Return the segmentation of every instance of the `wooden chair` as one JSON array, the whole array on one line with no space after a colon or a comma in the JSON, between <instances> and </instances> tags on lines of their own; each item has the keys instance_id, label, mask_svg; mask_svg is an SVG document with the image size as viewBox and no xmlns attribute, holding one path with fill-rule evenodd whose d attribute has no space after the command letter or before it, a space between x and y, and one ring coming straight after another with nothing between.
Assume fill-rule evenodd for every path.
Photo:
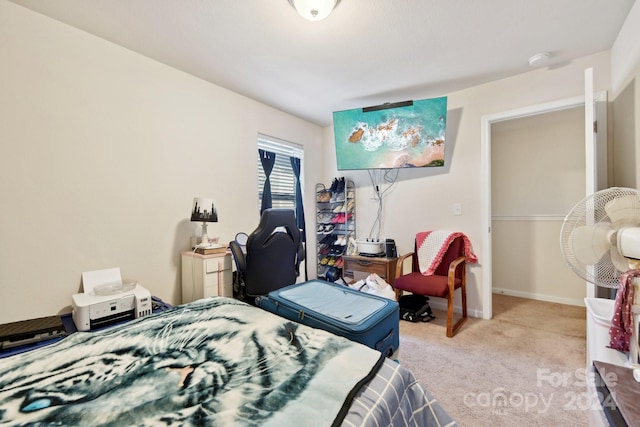
<instances>
[{"instance_id":1,"label":"wooden chair","mask_svg":"<svg viewBox=\"0 0 640 427\"><path fill-rule=\"evenodd\" d=\"M464 246L464 241L462 237L456 237L449 246L433 275L424 275L420 272L417 253L417 247L414 242L414 251L399 257L396 266L396 274L393 286L395 290L397 301L401 297L404 291L432 297L447 298L447 304L446 337L453 337L467 319L466 280L466 260ZM461 296L462 316L455 324L453 323L454 307L454 294L456 289L460 289ZM404 262L411 256L412 271L406 274L402 273Z\"/></svg>"}]
</instances>

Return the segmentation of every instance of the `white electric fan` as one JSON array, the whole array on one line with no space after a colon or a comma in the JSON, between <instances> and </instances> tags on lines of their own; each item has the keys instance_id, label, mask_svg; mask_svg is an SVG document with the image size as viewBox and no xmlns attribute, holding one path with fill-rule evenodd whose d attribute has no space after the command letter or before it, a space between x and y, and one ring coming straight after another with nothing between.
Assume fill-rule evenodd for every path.
<instances>
[{"instance_id":1,"label":"white electric fan","mask_svg":"<svg viewBox=\"0 0 640 427\"><path fill-rule=\"evenodd\" d=\"M573 271L586 281L605 288L618 288L621 275L631 269L640 269L640 191L628 188L612 187L592 194L581 201L566 215L561 231L560 239L563 256ZM629 354L629 360L632 365L637 365L638 355L638 335L636 317L640 312L640 307L637 303L640 292L637 282L634 282L634 325Z\"/></svg>"}]
</instances>

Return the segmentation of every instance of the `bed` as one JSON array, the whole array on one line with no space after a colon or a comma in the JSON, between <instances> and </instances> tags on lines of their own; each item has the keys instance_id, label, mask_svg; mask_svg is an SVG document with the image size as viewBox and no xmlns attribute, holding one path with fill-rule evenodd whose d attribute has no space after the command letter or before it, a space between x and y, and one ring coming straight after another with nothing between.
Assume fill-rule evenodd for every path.
<instances>
[{"instance_id":1,"label":"bed","mask_svg":"<svg viewBox=\"0 0 640 427\"><path fill-rule=\"evenodd\" d=\"M75 333L54 344L0 360L0 425L110 425L115 426L138 425L277 426L451 426L456 424L432 396L422 388L411 373L396 362L365 346L321 330L295 323L231 298L213 297L192 302L101 331Z\"/></svg>"}]
</instances>

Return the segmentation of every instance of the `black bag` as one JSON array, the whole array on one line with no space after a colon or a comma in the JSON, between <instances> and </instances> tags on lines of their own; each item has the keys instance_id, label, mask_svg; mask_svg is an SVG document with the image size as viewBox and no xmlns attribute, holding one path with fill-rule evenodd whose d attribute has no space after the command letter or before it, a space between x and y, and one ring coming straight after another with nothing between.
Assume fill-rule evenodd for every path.
<instances>
[{"instance_id":1,"label":"black bag","mask_svg":"<svg viewBox=\"0 0 640 427\"><path fill-rule=\"evenodd\" d=\"M399 307L400 319L412 322L428 322L436 317L432 315L432 311L428 303L429 298L426 296L413 294L400 297L399 302Z\"/></svg>"}]
</instances>

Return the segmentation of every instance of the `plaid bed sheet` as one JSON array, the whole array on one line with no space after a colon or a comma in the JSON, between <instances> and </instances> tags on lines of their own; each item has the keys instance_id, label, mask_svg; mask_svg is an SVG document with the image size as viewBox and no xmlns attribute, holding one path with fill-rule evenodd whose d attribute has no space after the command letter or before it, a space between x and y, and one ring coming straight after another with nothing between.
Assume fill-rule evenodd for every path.
<instances>
[{"instance_id":1,"label":"plaid bed sheet","mask_svg":"<svg viewBox=\"0 0 640 427\"><path fill-rule=\"evenodd\" d=\"M429 426L448 427L458 426L430 393L422 388L412 373L393 360L386 359L375 378L359 392L353 402L349 411L342 423L342 427L397 426L431 427Z\"/></svg>"}]
</instances>

